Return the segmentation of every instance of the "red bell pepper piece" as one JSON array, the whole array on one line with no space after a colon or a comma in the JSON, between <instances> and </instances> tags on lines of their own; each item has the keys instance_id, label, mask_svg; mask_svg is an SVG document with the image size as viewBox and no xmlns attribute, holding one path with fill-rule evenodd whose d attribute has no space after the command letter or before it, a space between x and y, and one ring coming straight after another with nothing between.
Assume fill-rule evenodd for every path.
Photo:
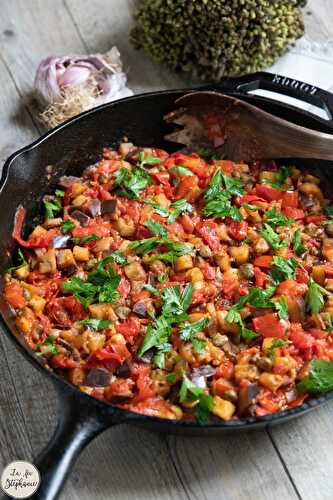
<instances>
[{"instance_id":1,"label":"red bell pepper piece","mask_svg":"<svg viewBox=\"0 0 333 500\"><path fill-rule=\"evenodd\" d=\"M304 283L298 283L297 281L290 279L291 280L286 280L280 283L277 289L276 294L280 296L283 295L287 296L294 297L304 296L306 293L308 288L306 284Z\"/></svg>"},{"instance_id":2,"label":"red bell pepper piece","mask_svg":"<svg viewBox=\"0 0 333 500\"><path fill-rule=\"evenodd\" d=\"M317 224L325 221L329 218L327 216L323 215L311 215L305 217L305 222L308 223L312 223Z\"/></svg>"},{"instance_id":3,"label":"red bell pepper piece","mask_svg":"<svg viewBox=\"0 0 333 500\"><path fill-rule=\"evenodd\" d=\"M214 221L210 220L206 220L196 224L195 231L201 236L204 241L214 252L218 252L221 248L221 244L219 238L217 234L217 225ZM189 178L191 177L186 177Z\"/></svg>"},{"instance_id":4,"label":"red bell pepper piece","mask_svg":"<svg viewBox=\"0 0 333 500\"><path fill-rule=\"evenodd\" d=\"M254 266L261 268L271 269L272 265L273 256L269 255L262 255L264 256L257 257L254 261Z\"/></svg>"},{"instance_id":5,"label":"red bell pepper piece","mask_svg":"<svg viewBox=\"0 0 333 500\"><path fill-rule=\"evenodd\" d=\"M282 197L283 193L279 190L265 184L257 184L255 190L257 195L262 198L266 201L270 202L280 200Z\"/></svg>"},{"instance_id":6,"label":"red bell pepper piece","mask_svg":"<svg viewBox=\"0 0 333 500\"><path fill-rule=\"evenodd\" d=\"M261 271L262 270L258 267L254 267L255 285L255 286L259 288L263 288L265 285L268 279L268 275Z\"/></svg>"},{"instance_id":7,"label":"red bell pepper piece","mask_svg":"<svg viewBox=\"0 0 333 500\"><path fill-rule=\"evenodd\" d=\"M117 332L121 333L126 339L131 339L137 335L139 334L141 326L140 321L134 316L133 316L128 319L122 323L118 324L116 327Z\"/></svg>"},{"instance_id":8,"label":"red bell pepper piece","mask_svg":"<svg viewBox=\"0 0 333 500\"><path fill-rule=\"evenodd\" d=\"M7 303L11 305L14 309L22 309L26 304L26 300L24 297L23 293L23 289L18 283L14 282L7 285L6 286L4 292L4 297Z\"/></svg>"},{"instance_id":9,"label":"red bell pepper piece","mask_svg":"<svg viewBox=\"0 0 333 500\"><path fill-rule=\"evenodd\" d=\"M298 208L290 207L284 207L282 211L285 216L289 218L291 218L295 220L300 220L304 219L305 216L304 211Z\"/></svg>"},{"instance_id":10,"label":"red bell pepper piece","mask_svg":"<svg viewBox=\"0 0 333 500\"><path fill-rule=\"evenodd\" d=\"M238 222L236 221L231 221L228 225L227 230L230 237L238 241L242 241L247 238L248 223L245 221Z\"/></svg>"},{"instance_id":11,"label":"red bell pepper piece","mask_svg":"<svg viewBox=\"0 0 333 500\"><path fill-rule=\"evenodd\" d=\"M77 367L77 363L72 359L67 357L63 354L57 354L51 357L50 363L54 368L67 369L71 369Z\"/></svg>"},{"instance_id":12,"label":"red bell pepper piece","mask_svg":"<svg viewBox=\"0 0 333 500\"><path fill-rule=\"evenodd\" d=\"M299 203L298 191L292 191L288 192L288 191L284 193L282 199L282 209L289 207L297 208Z\"/></svg>"}]
</instances>

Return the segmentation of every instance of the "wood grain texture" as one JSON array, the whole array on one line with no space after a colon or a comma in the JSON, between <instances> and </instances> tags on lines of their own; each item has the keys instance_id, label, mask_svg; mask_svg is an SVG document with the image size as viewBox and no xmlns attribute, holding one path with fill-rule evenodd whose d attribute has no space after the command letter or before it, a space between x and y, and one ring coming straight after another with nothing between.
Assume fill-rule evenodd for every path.
<instances>
[{"instance_id":1,"label":"wood grain texture","mask_svg":"<svg viewBox=\"0 0 333 500\"><path fill-rule=\"evenodd\" d=\"M331 404L300 419L264 432L223 436L219 440L155 435L141 429L124 425L110 429L97 438L81 456L61 497L69 500L144 499L173 499L270 500L302 498L306 500L328 500L333 498L333 443L329 438L333 422L333 409ZM36 67L41 58L51 54L82 53L89 51L106 51L113 45L117 45L129 71L129 84L136 93L156 89L186 86L189 82L152 62L148 57L132 48L127 39L135 2L128 0L29 0L29 8L24 0L1 1L0 30L0 99L1 113L0 160L38 135L38 131L29 113L33 110L28 101ZM0 468L15 458L28 459L36 455L49 438L56 421L56 403L54 391L48 380L30 366L18 353L8 340L1 336L0 344ZM333 16L330 0L310 0L308 9L314 13L306 17L308 36L313 39L326 40L333 37ZM27 108L16 109L20 98Z\"/></svg>"}]
</instances>

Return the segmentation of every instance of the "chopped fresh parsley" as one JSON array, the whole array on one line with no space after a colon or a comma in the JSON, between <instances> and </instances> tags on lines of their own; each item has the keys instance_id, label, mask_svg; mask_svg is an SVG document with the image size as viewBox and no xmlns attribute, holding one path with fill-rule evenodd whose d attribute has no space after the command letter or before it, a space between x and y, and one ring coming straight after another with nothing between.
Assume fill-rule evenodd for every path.
<instances>
[{"instance_id":1,"label":"chopped fresh parsley","mask_svg":"<svg viewBox=\"0 0 333 500\"><path fill-rule=\"evenodd\" d=\"M194 406L194 411L199 421L203 422L208 419L210 414L214 407L214 401L212 396L206 394L204 389L200 388L195 385L184 375L181 387L179 393L179 401L182 403L186 401L194 401L198 400L198 403Z\"/></svg>"},{"instance_id":2,"label":"chopped fresh parsley","mask_svg":"<svg viewBox=\"0 0 333 500\"><path fill-rule=\"evenodd\" d=\"M206 160L206 161L217 160L219 159L214 150L210 150L202 147L199 148L198 147L196 151L197 155L198 155Z\"/></svg>"},{"instance_id":3,"label":"chopped fresh parsley","mask_svg":"<svg viewBox=\"0 0 333 500\"><path fill-rule=\"evenodd\" d=\"M326 289L322 287L311 278L309 284L308 291L306 297L306 310L312 314L318 314L322 310L324 303L324 295L331 295Z\"/></svg>"},{"instance_id":4,"label":"chopped fresh parsley","mask_svg":"<svg viewBox=\"0 0 333 500\"><path fill-rule=\"evenodd\" d=\"M163 238L167 238L168 234L167 230L166 229L160 222L152 220L148 220L144 222L144 226L148 228L152 234L157 235L155 236L160 236Z\"/></svg>"},{"instance_id":5,"label":"chopped fresh parsley","mask_svg":"<svg viewBox=\"0 0 333 500\"><path fill-rule=\"evenodd\" d=\"M268 224L273 227L280 226L285 226L296 223L295 222L295 220L290 218L285 217L282 213L277 211L276 207L273 207L273 208L265 213L265 219L267 223Z\"/></svg>"},{"instance_id":6,"label":"chopped fresh parsley","mask_svg":"<svg viewBox=\"0 0 333 500\"><path fill-rule=\"evenodd\" d=\"M261 232L261 235L274 250L276 250L287 247L289 242L285 241L280 241L280 236L275 232L269 224L265 223L264 222L263 228Z\"/></svg>"},{"instance_id":7,"label":"chopped fresh parsley","mask_svg":"<svg viewBox=\"0 0 333 500\"><path fill-rule=\"evenodd\" d=\"M65 192L63 190L57 189L55 191L55 195L59 197L63 197L65 196Z\"/></svg>"},{"instance_id":8,"label":"chopped fresh parsley","mask_svg":"<svg viewBox=\"0 0 333 500\"><path fill-rule=\"evenodd\" d=\"M102 330L108 328L111 323L111 321L103 319L84 319L86 320L81 320L79 323L82 325L87 326L95 330Z\"/></svg>"},{"instance_id":9,"label":"chopped fresh parsley","mask_svg":"<svg viewBox=\"0 0 333 500\"><path fill-rule=\"evenodd\" d=\"M294 250L296 254L296 255L302 257L306 251L306 249L302 243L301 240L301 230L299 229L295 231L292 242Z\"/></svg>"},{"instance_id":10,"label":"chopped fresh parsley","mask_svg":"<svg viewBox=\"0 0 333 500\"><path fill-rule=\"evenodd\" d=\"M118 194L125 197L134 199L138 200L142 191L149 185L152 183L151 177L147 171L143 168L135 167L130 171L129 169L123 167L119 169L115 176L114 185L119 187Z\"/></svg>"},{"instance_id":11,"label":"chopped fresh parsley","mask_svg":"<svg viewBox=\"0 0 333 500\"><path fill-rule=\"evenodd\" d=\"M243 220L239 209L235 206L233 206L230 200L234 196L242 195L244 192L242 183L239 179L223 174L219 169L213 176L207 189L204 195L206 202L203 212L205 216L212 216L221 218L230 217L237 221Z\"/></svg>"},{"instance_id":12,"label":"chopped fresh parsley","mask_svg":"<svg viewBox=\"0 0 333 500\"><path fill-rule=\"evenodd\" d=\"M160 294L158 290L156 288L149 284L145 284L144 287L146 289L151 293L154 295L159 296Z\"/></svg>"},{"instance_id":13,"label":"chopped fresh parsley","mask_svg":"<svg viewBox=\"0 0 333 500\"><path fill-rule=\"evenodd\" d=\"M142 169L144 169L144 166L147 165L156 165L161 163L161 159L158 158L153 156L147 156L146 158L144 151L140 151L139 156L139 161L137 166Z\"/></svg>"},{"instance_id":14,"label":"chopped fresh parsley","mask_svg":"<svg viewBox=\"0 0 333 500\"><path fill-rule=\"evenodd\" d=\"M55 355L59 352L57 347L55 344L56 338L50 335L44 340L44 341L36 346L39 351L40 352L36 352L36 356L41 356L46 354L50 354ZM43 348L41 351L41 347Z\"/></svg>"},{"instance_id":15,"label":"chopped fresh parsley","mask_svg":"<svg viewBox=\"0 0 333 500\"><path fill-rule=\"evenodd\" d=\"M279 283L287 279L294 279L295 277L296 270L298 263L296 259L294 258L287 259L279 256L274 256L272 261L273 265L270 275L274 283Z\"/></svg>"},{"instance_id":16,"label":"chopped fresh parsley","mask_svg":"<svg viewBox=\"0 0 333 500\"><path fill-rule=\"evenodd\" d=\"M172 373L169 373L166 377L167 382L171 383L175 382L177 378L177 374L174 372L170 372Z\"/></svg>"},{"instance_id":17,"label":"chopped fresh parsley","mask_svg":"<svg viewBox=\"0 0 333 500\"><path fill-rule=\"evenodd\" d=\"M124 265L127 264L127 259L123 252L119 251L121 250L115 250L110 256L114 262L115 262L120 265Z\"/></svg>"},{"instance_id":18,"label":"chopped fresh parsley","mask_svg":"<svg viewBox=\"0 0 333 500\"><path fill-rule=\"evenodd\" d=\"M319 359L315 359L311 361L309 374L299 382L296 386L298 392L302 393L306 392L313 393L320 393L322 394L333 390L333 362L328 361Z\"/></svg>"},{"instance_id":19,"label":"chopped fresh parsley","mask_svg":"<svg viewBox=\"0 0 333 500\"><path fill-rule=\"evenodd\" d=\"M287 344L287 342L286 340L274 338L271 344L267 350L267 354L270 359L274 360L275 358L275 349L283 346Z\"/></svg>"},{"instance_id":20,"label":"chopped fresh parsley","mask_svg":"<svg viewBox=\"0 0 333 500\"><path fill-rule=\"evenodd\" d=\"M194 175L192 171L189 169L183 166L177 165L177 166L170 168L169 171L171 173L178 174L182 176L192 176Z\"/></svg>"},{"instance_id":21,"label":"chopped fresh parsley","mask_svg":"<svg viewBox=\"0 0 333 500\"><path fill-rule=\"evenodd\" d=\"M286 298L287 297L281 296L278 300L274 302L274 304L276 311L277 311L280 318L281 319L286 320L290 319L289 318L288 304Z\"/></svg>"},{"instance_id":22,"label":"chopped fresh parsley","mask_svg":"<svg viewBox=\"0 0 333 500\"><path fill-rule=\"evenodd\" d=\"M62 288L66 291L73 294L82 304L85 308L91 304L97 302L102 303L114 303L118 297L117 289L121 279L121 275L117 274L112 268L106 269L104 268L114 259L110 255L98 263L94 271L93 271L88 275L88 279L85 281L78 277L74 276L62 284Z\"/></svg>"},{"instance_id":23,"label":"chopped fresh parsley","mask_svg":"<svg viewBox=\"0 0 333 500\"><path fill-rule=\"evenodd\" d=\"M284 190L285 186L285 182L287 178L291 175L290 169L288 167L282 166L278 171L275 176L275 178L274 182L271 182L266 179L264 179L260 182L263 184L269 184L273 187L280 190Z\"/></svg>"},{"instance_id":24,"label":"chopped fresh parsley","mask_svg":"<svg viewBox=\"0 0 333 500\"><path fill-rule=\"evenodd\" d=\"M243 207L248 210L253 211L257 211L258 209L259 208L255 205L250 204L246 203L243 203L242 206Z\"/></svg>"},{"instance_id":25,"label":"chopped fresh parsley","mask_svg":"<svg viewBox=\"0 0 333 500\"><path fill-rule=\"evenodd\" d=\"M144 200L144 203L154 208L156 213L161 216L165 218L169 216L169 211L166 209L162 207L157 203L153 202L150 200Z\"/></svg>"},{"instance_id":26,"label":"chopped fresh parsley","mask_svg":"<svg viewBox=\"0 0 333 500\"><path fill-rule=\"evenodd\" d=\"M92 241L97 241L101 239L101 237L96 235L97 234L92 234L82 237L73 237L72 240L74 243L78 245L88 243Z\"/></svg>"},{"instance_id":27,"label":"chopped fresh parsley","mask_svg":"<svg viewBox=\"0 0 333 500\"><path fill-rule=\"evenodd\" d=\"M66 234L71 231L76 227L75 223L70 220L65 220L67 221L63 221L61 225L61 230L63 234Z\"/></svg>"},{"instance_id":28,"label":"chopped fresh parsley","mask_svg":"<svg viewBox=\"0 0 333 500\"><path fill-rule=\"evenodd\" d=\"M44 201L46 219L50 219L54 218L56 214L58 214L61 210L61 204L59 200L54 200L50 201Z\"/></svg>"},{"instance_id":29,"label":"chopped fresh parsley","mask_svg":"<svg viewBox=\"0 0 333 500\"><path fill-rule=\"evenodd\" d=\"M157 279L159 283L163 283L167 281L168 279L168 277L167 276L162 274L158 274L157 277Z\"/></svg>"},{"instance_id":30,"label":"chopped fresh parsley","mask_svg":"<svg viewBox=\"0 0 333 500\"><path fill-rule=\"evenodd\" d=\"M184 199L181 199L173 203L169 206L172 210L172 211L168 216L167 222L170 224L174 223L178 216L185 212L192 212L193 210L193 206Z\"/></svg>"},{"instance_id":31,"label":"chopped fresh parsley","mask_svg":"<svg viewBox=\"0 0 333 500\"><path fill-rule=\"evenodd\" d=\"M172 261L176 258L187 254L192 252L194 248L185 244L177 242L172 241L166 238L156 237L153 237L135 241L129 244L129 248L135 250L136 253L140 255L149 253L157 247L161 245L165 246L169 251L165 253L159 253L153 256L151 260L163 260Z\"/></svg>"},{"instance_id":32,"label":"chopped fresh parsley","mask_svg":"<svg viewBox=\"0 0 333 500\"><path fill-rule=\"evenodd\" d=\"M180 329L180 338L185 341L191 341L194 353L200 354L203 353L205 348L207 344L207 340L196 337L197 333L202 331L207 325L209 322L209 318L205 317L200 320L194 323L185 323Z\"/></svg>"}]
</instances>

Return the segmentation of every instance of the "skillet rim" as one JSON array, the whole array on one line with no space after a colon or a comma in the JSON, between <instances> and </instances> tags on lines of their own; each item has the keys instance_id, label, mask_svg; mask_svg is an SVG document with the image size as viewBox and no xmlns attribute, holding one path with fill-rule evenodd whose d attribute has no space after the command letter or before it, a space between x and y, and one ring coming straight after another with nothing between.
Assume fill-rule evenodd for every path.
<instances>
[{"instance_id":1,"label":"skillet rim","mask_svg":"<svg viewBox=\"0 0 333 500\"><path fill-rule=\"evenodd\" d=\"M80 398L85 403L91 403L91 410L102 410L114 417L114 423L149 423L176 428L197 429L246 430L284 422L292 418L302 415L315 408L320 406L333 399L333 391L327 393L320 396L311 398L298 407L259 417L249 417L226 421L201 422L181 419L173 420L146 415L122 409L87 394L82 391L52 370L48 370L39 360L10 329L0 312L0 325L10 341L14 342L17 348L29 362L45 376L49 376L53 383L60 397L66 396L66 392ZM17 158L34 149L57 133L67 128L75 125L79 121L92 114L97 114L102 110L136 100L140 100L150 97L158 97L167 94L189 93L201 89L190 87L155 91L139 94L101 105L81 113L43 134L36 140L11 154L4 163L0 180L0 201L2 191L9 180L11 166ZM254 96L257 101L269 104L273 102L286 110L291 110L309 118L315 119L316 115L291 105L275 100L260 96ZM223 91L228 95L232 95L242 99L247 95L237 90L217 88L216 91ZM63 389L64 393L59 389Z\"/></svg>"}]
</instances>

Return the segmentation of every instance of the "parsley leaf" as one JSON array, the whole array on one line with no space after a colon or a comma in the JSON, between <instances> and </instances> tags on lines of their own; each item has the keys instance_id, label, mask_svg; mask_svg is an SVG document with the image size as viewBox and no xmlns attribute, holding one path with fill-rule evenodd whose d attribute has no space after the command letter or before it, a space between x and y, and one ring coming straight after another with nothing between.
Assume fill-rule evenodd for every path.
<instances>
[{"instance_id":1,"label":"parsley leaf","mask_svg":"<svg viewBox=\"0 0 333 500\"><path fill-rule=\"evenodd\" d=\"M175 382L177 378L177 374L174 372L170 372L172 373L169 373L166 377L167 382L171 383Z\"/></svg>"},{"instance_id":2,"label":"parsley leaf","mask_svg":"<svg viewBox=\"0 0 333 500\"><path fill-rule=\"evenodd\" d=\"M277 211L275 206L273 208L265 213L265 217L267 224L268 224L273 227L276 226L285 226L296 223L295 222L295 220L285 217L282 213Z\"/></svg>"},{"instance_id":3,"label":"parsley leaf","mask_svg":"<svg viewBox=\"0 0 333 500\"><path fill-rule=\"evenodd\" d=\"M169 206L172 210L172 212L168 215L168 219L167 220L168 224L171 224L175 222L179 215L185 212L192 212L193 210L193 206L184 199L181 199L173 203Z\"/></svg>"},{"instance_id":4,"label":"parsley leaf","mask_svg":"<svg viewBox=\"0 0 333 500\"><path fill-rule=\"evenodd\" d=\"M213 216L221 218L230 217L235 220L239 221L243 219L238 208L232 205L230 200L233 196L237 196L244 193L242 181L239 179L223 174L219 169L213 176L207 189L204 195L206 202L206 204L203 210L204 215L209 216Z\"/></svg>"},{"instance_id":5,"label":"parsley leaf","mask_svg":"<svg viewBox=\"0 0 333 500\"><path fill-rule=\"evenodd\" d=\"M306 310L312 314L318 314L321 310L324 304L324 295L331 295L326 289L317 284L311 277L308 290L306 297Z\"/></svg>"},{"instance_id":6,"label":"parsley leaf","mask_svg":"<svg viewBox=\"0 0 333 500\"><path fill-rule=\"evenodd\" d=\"M29 264L28 263L25 258L21 249L18 249L19 264L17 266L13 266L5 270L6 273L11 273L16 270L20 269L20 268L25 266Z\"/></svg>"},{"instance_id":7,"label":"parsley leaf","mask_svg":"<svg viewBox=\"0 0 333 500\"><path fill-rule=\"evenodd\" d=\"M204 389L200 388L195 385L184 375L181 387L179 393L179 399L181 403L182 403L188 400L192 401L194 400L198 400L198 404L194 407L194 411L199 421L206 421L214 407L214 402L213 397L205 393Z\"/></svg>"},{"instance_id":8,"label":"parsley leaf","mask_svg":"<svg viewBox=\"0 0 333 500\"><path fill-rule=\"evenodd\" d=\"M283 190L281 189L284 187L286 179L291 175L291 172L289 168L284 166L282 166L279 170L276 175L275 180L272 184L272 187L279 189Z\"/></svg>"},{"instance_id":9,"label":"parsley leaf","mask_svg":"<svg viewBox=\"0 0 333 500\"><path fill-rule=\"evenodd\" d=\"M86 320L81 320L79 323L82 325L87 326L95 330L102 330L108 328L111 323L111 321L103 319L84 319Z\"/></svg>"},{"instance_id":10,"label":"parsley leaf","mask_svg":"<svg viewBox=\"0 0 333 500\"><path fill-rule=\"evenodd\" d=\"M301 240L301 230L299 229L297 230L296 230L293 236L293 240L292 241L295 253L297 254L295 255L302 257L306 251L306 249L302 243Z\"/></svg>"},{"instance_id":11,"label":"parsley leaf","mask_svg":"<svg viewBox=\"0 0 333 500\"><path fill-rule=\"evenodd\" d=\"M271 343L268 349L267 350L267 354L270 359L274 360L275 358L275 349L283 346L287 344L287 342L286 340L274 338Z\"/></svg>"},{"instance_id":12,"label":"parsley leaf","mask_svg":"<svg viewBox=\"0 0 333 500\"><path fill-rule=\"evenodd\" d=\"M137 254L141 255L149 253L153 250L158 246L162 245L167 247L168 251L167 253L159 253L153 256L151 260L165 260L172 261L176 258L187 254L192 252L194 248L185 244L177 242L174 242L168 239L162 239L159 237L152 237L141 240L138 240L130 243L128 247L135 250Z\"/></svg>"},{"instance_id":13,"label":"parsley leaf","mask_svg":"<svg viewBox=\"0 0 333 500\"><path fill-rule=\"evenodd\" d=\"M60 212L62 207L60 201L58 200L54 200L50 201L44 201L46 219L50 219L54 218L55 215Z\"/></svg>"},{"instance_id":14,"label":"parsley leaf","mask_svg":"<svg viewBox=\"0 0 333 500\"><path fill-rule=\"evenodd\" d=\"M36 346L39 351L40 352L36 352L36 356L41 356L45 354L50 354L54 355L59 353L58 349L56 345L55 344L56 338L50 335L44 340L44 341Z\"/></svg>"},{"instance_id":15,"label":"parsley leaf","mask_svg":"<svg viewBox=\"0 0 333 500\"><path fill-rule=\"evenodd\" d=\"M75 223L74 223L70 220L65 220L67 221L63 221L61 225L61 230L63 234L66 234L71 231L76 227Z\"/></svg>"},{"instance_id":16,"label":"parsley leaf","mask_svg":"<svg viewBox=\"0 0 333 500\"><path fill-rule=\"evenodd\" d=\"M144 226L145 226L149 229L151 233L157 236L161 236L163 238L167 238L168 234L167 230L166 229L162 224L157 221L152 220L148 220L144 222Z\"/></svg>"},{"instance_id":17,"label":"parsley leaf","mask_svg":"<svg viewBox=\"0 0 333 500\"><path fill-rule=\"evenodd\" d=\"M76 245L88 243L92 241L97 241L101 239L101 237L100 237L95 234L91 234L83 237L73 237L72 240Z\"/></svg>"},{"instance_id":18,"label":"parsley leaf","mask_svg":"<svg viewBox=\"0 0 333 500\"><path fill-rule=\"evenodd\" d=\"M127 259L124 253L119 250L116 250L109 256L112 257L113 261L120 265L124 265L127 264Z\"/></svg>"},{"instance_id":19,"label":"parsley leaf","mask_svg":"<svg viewBox=\"0 0 333 500\"><path fill-rule=\"evenodd\" d=\"M289 318L288 304L286 298L287 297L281 296L278 300L274 302L275 309L276 309L280 318L281 319L286 320L290 319Z\"/></svg>"},{"instance_id":20,"label":"parsley leaf","mask_svg":"<svg viewBox=\"0 0 333 500\"><path fill-rule=\"evenodd\" d=\"M310 369L309 374L298 383L296 387L299 393L307 392L312 393L325 393L333 390L333 362L328 361L319 359L316 359L311 361Z\"/></svg>"},{"instance_id":21,"label":"parsley leaf","mask_svg":"<svg viewBox=\"0 0 333 500\"><path fill-rule=\"evenodd\" d=\"M165 218L169 216L169 211L166 209L162 207L157 203L153 202L149 200L145 200L144 203L154 208L156 213L161 216Z\"/></svg>"},{"instance_id":22,"label":"parsley leaf","mask_svg":"<svg viewBox=\"0 0 333 500\"><path fill-rule=\"evenodd\" d=\"M264 224L260 234L266 240L273 249L276 250L287 247L289 242L285 241L280 241L280 236L275 232L269 224L265 223Z\"/></svg>"},{"instance_id":23,"label":"parsley leaf","mask_svg":"<svg viewBox=\"0 0 333 500\"><path fill-rule=\"evenodd\" d=\"M177 165L177 166L170 168L169 171L171 173L178 174L182 176L192 176L194 175L192 171L189 169L183 166Z\"/></svg>"},{"instance_id":24,"label":"parsley leaf","mask_svg":"<svg viewBox=\"0 0 333 500\"><path fill-rule=\"evenodd\" d=\"M55 195L59 197L64 197L65 193L63 190L57 189L55 191Z\"/></svg>"},{"instance_id":25,"label":"parsley leaf","mask_svg":"<svg viewBox=\"0 0 333 500\"><path fill-rule=\"evenodd\" d=\"M158 158L153 156L147 156L146 158L144 151L140 151L139 155L139 159L138 166L139 168L143 169L145 165L156 165L161 163L161 159Z\"/></svg>"},{"instance_id":26,"label":"parsley leaf","mask_svg":"<svg viewBox=\"0 0 333 500\"><path fill-rule=\"evenodd\" d=\"M154 295L158 296L160 295L159 292L156 288L149 284L145 284L144 287L146 289L151 293Z\"/></svg>"},{"instance_id":27,"label":"parsley leaf","mask_svg":"<svg viewBox=\"0 0 333 500\"><path fill-rule=\"evenodd\" d=\"M120 186L120 190L117 192L122 196L138 200L140 198L140 194L148 185L152 184L152 179L148 172L142 168L135 167L130 171L129 169L122 167L116 174L114 184L116 186Z\"/></svg>"},{"instance_id":28,"label":"parsley leaf","mask_svg":"<svg viewBox=\"0 0 333 500\"><path fill-rule=\"evenodd\" d=\"M209 322L209 318L205 317L200 320L194 323L186 323L181 327L180 332L180 338L185 341L192 341L193 352L198 354L202 354L207 344L207 340L199 338L195 336L197 333L202 331L207 325Z\"/></svg>"},{"instance_id":29,"label":"parsley leaf","mask_svg":"<svg viewBox=\"0 0 333 500\"><path fill-rule=\"evenodd\" d=\"M271 271L270 275L272 279L275 283L279 283L287 279L294 279L295 277L296 270L298 263L296 259L294 258L287 259L279 256L273 256L273 261L272 259L273 267Z\"/></svg>"}]
</instances>

